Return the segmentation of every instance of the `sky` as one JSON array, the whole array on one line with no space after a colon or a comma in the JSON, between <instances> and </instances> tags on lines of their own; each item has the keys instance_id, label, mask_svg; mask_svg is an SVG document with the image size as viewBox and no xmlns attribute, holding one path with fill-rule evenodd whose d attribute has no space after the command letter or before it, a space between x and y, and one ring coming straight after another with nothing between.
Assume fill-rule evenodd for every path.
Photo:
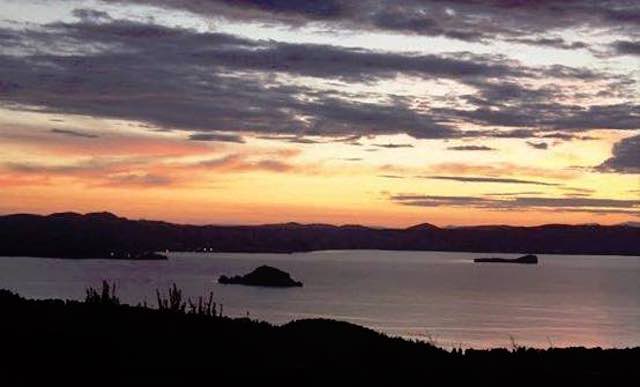
<instances>
[{"instance_id":1,"label":"sky","mask_svg":"<svg viewBox=\"0 0 640 387\"><path fill-rule=\"evenodd\" d=\"M438 225L589 223L612 224L640 220L640 2L596 0L465 0L331 1L243 0L0 0L0 214L109 211L128 217L200 224L324 223L400 227L426 222Z\"/></svg>"}]
</instances>

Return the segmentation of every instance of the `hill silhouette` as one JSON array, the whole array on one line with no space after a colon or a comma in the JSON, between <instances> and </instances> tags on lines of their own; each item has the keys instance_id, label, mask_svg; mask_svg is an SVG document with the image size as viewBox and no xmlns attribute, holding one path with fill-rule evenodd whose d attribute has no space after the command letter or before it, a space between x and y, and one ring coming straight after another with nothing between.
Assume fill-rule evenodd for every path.
<instances>
[{"instance_id":1,"label":"hill silhouette","mask_svg":"<svg viewBox=\"0 0 640 387\"><path fill-rule=\"evenodd\" d=\"M576 348L539 350L520 347L515 344L509 349L479 350L445 350L430 344L390 337L354 324L326 319L299 320L280 326L254 320L228 318L217 312L215 303L184 300L176 286L169 293L169 298L158 297L158 307L121 305L113 291L107 287L101 291L88 291L86 302L54 300L29 300L5 290L0 290L1 330L0 373L3 386L54 385L110 386L271 385L343 385L347 382L357 385L533 385L619 385L640 376L637 365L640 349L594 349Z\"/></svg>"},{"instance_id":2,"label":"hill silhouette","mask_svg":"<svg viewBox=\"0 0 640 387\"><path fill-rule=\"evenodd\" d=\"M107 212L82 214L68 212L45 216L25 214L0 216L0 256L30 256L74 258L128 258L145 257L149 252L176 251L253 252L287 253L319 250L352 249L463 251L482 253L589 254L640 255L640 228L624 226L578 225L563 225L559 224L530 227L490 226L442 228L427 224L402 229L372 228L361 226L336 226L319 224L305 225L294 223L250 226L180 225L160 221L130 220Z\"/></svg>"}]
</instances>

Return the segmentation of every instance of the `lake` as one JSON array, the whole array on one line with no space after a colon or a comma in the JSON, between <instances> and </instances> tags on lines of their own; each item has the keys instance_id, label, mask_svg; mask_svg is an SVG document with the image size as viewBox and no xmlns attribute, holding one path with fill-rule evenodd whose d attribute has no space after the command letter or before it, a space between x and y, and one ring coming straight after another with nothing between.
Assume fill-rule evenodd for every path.
<instances>
[{"instance_id":1,"label":"lake","mask_svg":"<svg viewBox=\"0 0 640 387\"><path fill-rule=\"evenodd\" d=\"M509 347L513 344L541 347L587 346L619 347L640 346L640 257L539 255L540 265L497 264L474 264L471 259L489 254L435 252L376 251L354 250L350 251L325 251L284 255L271 254L197 253L169 253L169 261L141 261L75 260L0 257L0 288L12 289L29 298L82 299L87 286L98 286L103 279L117 282L119 297L125 302L134 304L145 300L155 306L155 288L165 292L174 281L188 296L195 297L213 291L217 302L223 304L225 316L241 316L281 323L295 319L321 317L348 321L394 335L434 342L439 346L468 348ZM219 275L245 274L263 263L291 272L293 278L304 282L304 288L277 289L216 284ZM490 254L490 256L513 257L518 255Z\"/></svg>"}]
</instances>

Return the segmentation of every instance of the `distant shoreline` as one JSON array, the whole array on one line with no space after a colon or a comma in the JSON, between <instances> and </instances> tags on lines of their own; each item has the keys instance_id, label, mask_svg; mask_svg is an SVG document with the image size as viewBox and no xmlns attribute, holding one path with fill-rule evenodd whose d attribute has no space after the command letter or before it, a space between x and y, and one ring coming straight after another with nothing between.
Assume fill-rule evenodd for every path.
<instances>
[{"instance_id":1,"label":"distant shoreline","mask_svg":"<svg viewBox=\"0 0 640 387\"><path fill-rule=\"evenodd\" d=\"M283 255L304 254L320 252L341 252L360 251L383 252L410 252L419 253L423 252L436 253L452 253L469 254L469 261L471 264L476 257L475 255L488 254L501 254L517 256L517 253L494 251L463 251L441 250L375 249L320 249L316 250L285 252L266 251L262 252L250 251L212 251L208 252L183 250L179 251L160 251L157 253L166 254L200 254L204 255L227 254L264 254ZM5 258L13 258L69 260L85 261L96 260L102 260L142 262L156 261L161 262L167 260L161 259L148 259L97 257L72 257L50 256L10 255L0 255L0 259ZM536 255L543 256L551 256L555 255L568 256L581 256L612 257L640 258L640 254L608 254L604 253L600 254L566 253L545 253ZM172 259L168 256L168 260Z\"/></svg>"},{"instance_id":2,"label":"distant shoreline","mask_svg":"<svg viewBox=\"0 0 640 387\"><path fill-rule=\"evenodd\" d=\"M140 256L154 252L174 251L193 252L260 253L282 254L334 250L428 251L465 252L472 254L518 254L599 255L640 256L640 228L631 226L569 225L548 225L531 227L487 226L456 228L441 228L427 223L403 229L380 229L354 225L348 226L336 226L320 224L305 225L292 223L255 226L200 226L173 224L159 221L131 220L108 213L62 213L45 216L24 214L0 216L0 256L67 257L74 259L103 257L107 259L114 254L120 259L127 259L128 255Z\"/></svg>"}]
</instances>

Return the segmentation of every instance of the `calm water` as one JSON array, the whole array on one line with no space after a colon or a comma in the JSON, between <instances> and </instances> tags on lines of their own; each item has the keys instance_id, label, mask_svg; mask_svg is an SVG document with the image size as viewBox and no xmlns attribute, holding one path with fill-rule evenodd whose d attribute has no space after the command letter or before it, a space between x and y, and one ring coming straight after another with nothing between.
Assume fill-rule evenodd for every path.
<instances>
[{"instance_id":1,"label":"calm water","mask_svg":"<svg viewBox=\"0 0 640 387\"><path fill-rule=\"evenodd\" d=\"M155 305L155 288L166 289L173 281L182 287L187 295L195 296L214 291L216 300L223 303L225 315L250 317L280 323L299 318L322 317L346 320L395 335L433 341L442 346L482 347L511 346L511 336L518 344L542 347L571 345L620 347L640 345L640 257L542 255L540 265L473 264L470 260L483 254L431 252L329 251L287 255L218 253L214 254L171 253L169 261L130 262L97 260L79 261L32 258L0 258L0 287L11 289L31 298L82 298L86 287L107 279L117 282L120 296L125 302L136 303L145 299ZM219 275L245 273L262 264L270 264L290 272L294 278L304 281L304 288L275 289L220 285L215 282Z\"/></svg>"}]
</instances>

